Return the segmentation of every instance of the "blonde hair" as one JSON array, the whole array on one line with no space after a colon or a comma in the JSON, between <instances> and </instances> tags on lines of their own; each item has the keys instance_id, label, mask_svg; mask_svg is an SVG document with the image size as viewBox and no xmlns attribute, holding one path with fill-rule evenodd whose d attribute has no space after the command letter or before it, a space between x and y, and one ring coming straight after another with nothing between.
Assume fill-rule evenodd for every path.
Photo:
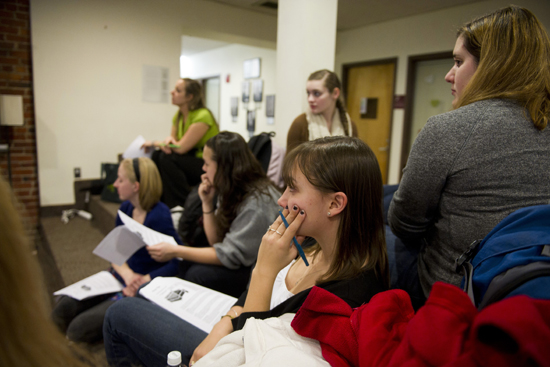
<instances>
[{"instance_id":1,"label":"blonde hair","mask_svg":"<svg viewBox=\"0 0 550 367\"><path fill-rule=\"evenodd\" d=\"M140 186L138 195L141 208L148 212L155 204L159 202L162 194L162 181L158 170L155 164L150 158L143 157L138 158L138 165L140 173L140 181L139 179ZM127 158L122 161L121 164L129 180L133 183L137 182L136 174L133 165L133 159Z\"/></svg>"},{"instance_id":2,"label":"blonde hair","mask_svg":"<svg viewBox=\"0 0 550 367\"><path fill-rule=\"evenodd\" d=\"M550 40L546 31L535 15L528 10L517 6L510 6L476 19L459 29L457 36L462 37L466 50L475 58L478 63L477 69L465 89L457 104L456 108L482 100L497 98L514 100L521 104L528 112L536 128L542 130L547 126L550 114Z\"/></svg>"},{"instance_id":3,"label":"blonde hair","mask_svg":"<svg viewBox=\"0 0 550 367\"><path fill-rule=\"evenodd\" d=\"M14 198L9 187L4 179L0 177L0 295L0 334L2 335L0 343L0 366L41 366L45 367L72 366L88 366L92 364L85 352L76 348L70 348L67 340L59 331L49 318L49 308L47 304L47 297L44 291L43 278L36 261L31 255L28 241L24 234L24 229L17 211ZM88 364L84 364L83 360L87 360Z\"/></svg>"}]
</instances>

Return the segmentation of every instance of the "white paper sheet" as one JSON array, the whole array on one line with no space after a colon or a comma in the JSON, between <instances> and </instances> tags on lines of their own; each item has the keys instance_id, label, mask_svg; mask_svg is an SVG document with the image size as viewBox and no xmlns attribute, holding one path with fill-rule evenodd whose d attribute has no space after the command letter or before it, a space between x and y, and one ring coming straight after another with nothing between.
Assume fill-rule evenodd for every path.
<instances>
[{"instance_id":1,"label":"white paper sheet","mask_svg":"<svg viewBox=\"0 0 550 367\"><path fill-rule=\"evenodd\" d=\"M124 224L128 229L136 234L149 246L157 244L161 242L166 242L174 245L178 245L174 238L172 237L153 230L139 223L121 211L119 209L118 214Z\"/></svg>"},{"instance_id":2,"label":"white paper sheet","mask_svg":"<svg viewBox=\"0 0 550 367\"><path fill-rule=\"evenodd\" d=\"M54 295L66 295L78 300L82 300L94 296L122 291L123 287L121 283L110 273L107 271L102 271L55 292Z\"/></svg>"},{"instance_id":3,"label":"white paper sheet","mask_svg":"<svg viewBox=\"0 0 550 367\"><path fill-rule=\"evenodd\" d=\"M128 147L123 154L123 158L133 158L144 157L151 158L152 154L152 149L147 154L144 149L141 149L141 147L146 140L143 136L139 135Z\"/></svg>"},{"instance_id":4,"label":"white paper sheet","mask_svg":"<svg viewBox=\"0 0 550 367\"><path fill-rule=\"evenodd\" d=\"M121 225L114 228L100 243L93 251L94 254L110 262L121 266L138 250L147 244L138 235L128 229L125 225Z\"/></svg>"},{"instance_id":5,"label":"white paper sheet","mask_svg":"<svg viewBox=\"0 0 550 367\"><path fill-rule=\"evenodd\" d=\"M220 319L233 305L237 299L235 298L202 286L174 277L157 277L139 291L141 295L209 334L214 326Z\"/></svg>"}]
</instances>

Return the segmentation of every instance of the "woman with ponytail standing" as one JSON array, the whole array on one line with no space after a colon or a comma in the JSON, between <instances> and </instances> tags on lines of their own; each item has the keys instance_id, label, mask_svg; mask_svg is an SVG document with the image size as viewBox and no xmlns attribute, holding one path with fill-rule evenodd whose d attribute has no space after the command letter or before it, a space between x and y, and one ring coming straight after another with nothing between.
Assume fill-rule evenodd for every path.
<instances>
[{"instance_id":1,"label":"woman with ponytail standing","mask_svg":"<svg viewBox=\"0 0 550 367\"><path fill-rule=\"evenodd\" d=\"M357 128L354 122L350 118L345 107L345 103L342 94L340 81L336 74L326 69L322 69L314 72L310 75L306 84L306 91L308 98L309 107L307 112L300 115L294 120L288 132L287 139L287 153L302 143L308 141L327 136L348 136L357 137Z\"/></svg>"}]
</instances>

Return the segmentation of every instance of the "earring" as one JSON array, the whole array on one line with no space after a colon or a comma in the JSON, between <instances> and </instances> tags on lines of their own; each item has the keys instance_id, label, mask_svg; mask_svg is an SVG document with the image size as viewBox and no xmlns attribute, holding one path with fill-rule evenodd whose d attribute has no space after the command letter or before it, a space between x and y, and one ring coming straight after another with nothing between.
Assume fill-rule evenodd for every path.
<instances>
[{"instance_id":1,"label":"earring","mask_svg":"<svg viewBox=\"0 0 550 367\"><path fill-rule=\"evenodd\" d=\"M332 216L331 215L330 210L327 214L328 217Z\"/></svg>"}]
</instances>

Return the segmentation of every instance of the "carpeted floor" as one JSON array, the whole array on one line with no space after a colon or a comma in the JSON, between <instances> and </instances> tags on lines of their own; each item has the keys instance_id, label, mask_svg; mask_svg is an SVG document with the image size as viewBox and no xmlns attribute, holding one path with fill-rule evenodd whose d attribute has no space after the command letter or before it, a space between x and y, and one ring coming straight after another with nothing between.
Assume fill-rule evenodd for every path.
<instances>
[{"instance_id":1,"label":"carpeted floor","mask_svg":"<svg viewBox=\"0 0 550 367\"><path fill-rule=\"evenodd\" d=\"M69 285L109 267L109 263L105 260L91 253L104 237L102 233L92 225L90 221L77 216L70 220L67 224L62 223L59 217L49 217L41 218L42 229L60 274L65 286Z\"/></svg>"},{"instance_id":2,"label":"carpeted floor","mask_svg":"<svg viewBox=\"0 0 550 367\"><path fill-rule=\"evenodd\" d=\"M108 268L109 263L105 260L94 255L92 251L104 237L101 231L93 226L91 222L80 217L73 218L66 224L62 223L60 217L41 217L40 235L36 245L36 253L44 275L45 284L53 307L54 301L53 292L100 271ZM85 345L97 362L97 366L107 366L103 342L92 345Z\"/></svg>"}]
</instances>

